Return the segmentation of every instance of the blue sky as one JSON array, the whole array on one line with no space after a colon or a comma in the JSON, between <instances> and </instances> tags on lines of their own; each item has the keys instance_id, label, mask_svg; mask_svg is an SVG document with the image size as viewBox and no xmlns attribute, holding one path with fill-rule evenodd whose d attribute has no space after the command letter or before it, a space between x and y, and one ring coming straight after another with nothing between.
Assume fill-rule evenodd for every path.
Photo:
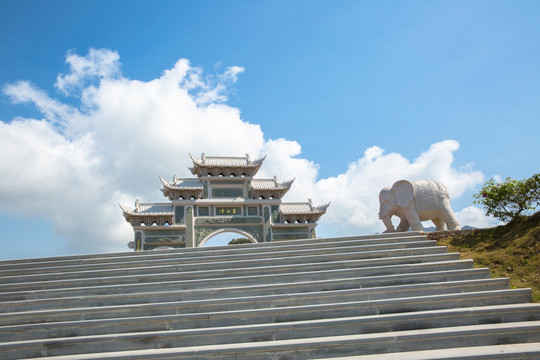
<instances>
[{"instance_id":1,"label":"blue sky","mask_svg":"<svg viewBox=\"0 0 540 360\"><path fill-rule=\"evenodd\" d=\"M377 192L399 178L436 178L448 186L459 221L482 227L497 224L472 205L472 196L489 177L526 178L539 171L540 95L540 2L534 1L53 1L0 1L0 152L0 259L123 250L131 237L129 225L123 221L117 202L163 201L158 177L187 176L188 153L216 155L268 155L261 175L298 179L286 200L333 202L319 226L319 236L382 231L382 224L377 218ZM115 108L114 99L123 100L123 105ZM178 100L187 92L192 98Z\"/></svg>"}]
</instances>

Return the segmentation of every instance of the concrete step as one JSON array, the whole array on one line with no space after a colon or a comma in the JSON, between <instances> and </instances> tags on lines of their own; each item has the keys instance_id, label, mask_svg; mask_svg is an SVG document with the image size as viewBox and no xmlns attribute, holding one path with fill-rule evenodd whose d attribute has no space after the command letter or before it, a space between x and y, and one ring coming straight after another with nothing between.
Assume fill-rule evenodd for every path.
<instances>
[{"instance_id":1,"label":"concrete step","mask_svg":"<svg viewBox=\"0 0 540 360\"><path fill-rule=\"evenodd\" d=\"M316 271L332 269L362 267L440 261L459 260L459 253L447 253L446 248L434 247L427 248L413 248L402 251L387 251L364 254L358 253L313 256L305 257L292 257L244 261L235 261L206 264L187 264L132 268L126 269L114 269L26 275L6 276L0 278L0 286L21 283L27 284L29 290L34 284L52 282L58 285L71 280L81 284L90 281L94 282L110 277L113 272L115 279L136 277L141 281L153 275L162 279L171 275L177 279L181 279L222 276L263 275L269 273L280 273L302 271Z\"/></svg>"},{"instance_id":2,"label":"concrete step","mask_svg":"<svg viewBox=\"0 0 540 360\"><path fill-rule=\"evenodd\" d=\"M467 347L495 355L493 350L505 344L540 344L540 305L531 303L531 289L508 289L508 279L490 279L489 269L475 269L471 260L459 260L459 254L449 254L445 248L417 233L401 233L220 247L109 254L0 262L0 359L40 357L75 359L93 358L98 359L297 359L379 355L385 352L396 359L410 351L436 354L439 349L450 351ZM528 355L535 353L528 347L523 347Z\"/></svg>"},{"instance_id":3,"label":"concrete step","mask_svg":"<svg viewBox=\"0 0 540 360\"><path fill-rule=\"evenodd\" d=\"M10 271L4 271L0 273L0 284L13 282L50 281L61 279L98 277L109 276L111 272L120 275L133 275L155 273L161 273L173 270L177 272L195 272L207 270L248 268L252 267L271 266L295 264L302 264L351 260L384 259L389 258L434 254L447 254L447 247L432 246L428 247L409 247L392 249L361 251L352 251L347 248L343 248L343 252L324 253L312 255L295 255L283 256L279 254L275 257L238 259L234 257L213 261L205 257L200 257L189 259L194 261L185 262L180 259L149 260L138 262L138 266L126 266L122 263L93 264L86 266L83 270L80 266L68 267L54 271L50 268L35 268L22 273L18 270Z\"/></svg>"},{"instance_id":4,"label":"concrete step","mask_svg":"<svg viewBox=\"0 0 540 360\"><path fill-rule=\"evenodd\" d=\"M33 357L68 355L64 359L201 359L263 359L306 359L327 358L331 356L364 355L397 352L409 349L421 350L450 349L507 344L540 342L540 321L526 321L497 324L487 324L415 330L411 330L337 336L326 336L284 340L273 340L265 341L176 347L181 340L160 336L148 337L147 333L141 333L102 337L101 341L87 347L81 344L81 337L44 340L8 342L0 344L0 350L5 360ZM112 348L116 351L106 351ZM84 357L85 349L88 355ZM71 354L81 354L76 357Z\"/></svg>"},{"instance_id":5,"label":"concrete step","mask_svg":"<svg viewBox=\"0 0 540 360\"><path fill-rule=\"evenodd\" d=\"M51 282L35 282L4 284L0 290L0 301L5 301L9 296L8 292L15 292L43 290L52 290L56 291L64 289L73 294L79 289L86 293L92 288L99 292L106 288L115 288L133 292L145 284L154 285L158 283L175 284L176 289L194 289L212 286L234 286L273 283L281 281L294 282L313 281L321 278L364 277L422 272L443 271L473 268L473 260L452 260L445 261L409 263L393 265L341 268L335 269L332 265L330 269L315 270L311 267L298 267L293 271L292 266L288 266L282 271L276 268L261 269L262 273L254 275L237 274L232 270L226 270L214 271L209 274L205 271L192 273L173 273L110 277L84 279L62 280Z\"/></svg>"},{"instance_id":6,"label":"concrete step","mask_svg":"<svg viewBox=\"0 0 540 360\"><path fill-rule=\"evenodd\" d=\"M113 253L42 258L11 260L0 261L0 270L24 269L36 266L45 267L52 266L56 268L61 266L82 265L97 263L108 263L112 261L129 263L139 260L150 260L177 259L181 256L184 260L193 257L199 257L203 254L208 257L219 256L228 256L239 254L274 252L294 250L340 247L347 246L354 246L417 241L428 241L426 236L415 233L395 233L389 234L370 235L298 240L251 244L243 244L232 246L223 246L196 248L188 248L150 251Z\"/></svg>"},{"instance_id":7,"label":"concrete step","mask_svg":"<svg viewBox=\"0 0 540 360\"><path fill-rule=\"evenodd\" d=\"M22 270L5 270L0 273L2 281L7 283L11 277L22 281L36 276L46 278L59 277L60 275L64 278L75 277L85 274L85 277L96 277L106 275L113 271L122 274L136 274L142 271L146 273L174 269L178 271L193 271L240 268L259 266L273 266L294 263L294 264L351 260L373 259L430 254L447 254L447 248L442 246L433 247L406 248L353 252L347 251L339 253L292 256L284 256L278 255L272 258L251 258L238 260L233 258L220 259L210 262L206 257L192 258L187 263L180 258L156 260L143 260L132 263L119 262L66 266L56 269L52 267L41 267Z\"/></svg>"},{"instance_id":8,"label":"concrete step","mask_svg":"<svg viewBox=\"0 0 540 360\"><path fill-rule=\"evenodd\" d=\"M121 305L103 304L99 306L72 308L63 308L63 303L58 301L55 308L40 310L33 308L29 308L25 311L5 313L0 314L0 325L4 326L11 325L32 324L54 322L105 319L113 317L117 319L129 317L136 317L140 320L153 320L157 316L162 316L191 313L227 311L239 311L247 309L275 308L289 306L300 306L348 302L369 301L400 298L486 291L503 290L508 290L508 279L484 279L472 280L369 288L298 293L263 295L255 296L247 291L242 297L220 298L205 297L200 299L190 300L178 298L168 302L155 300L146 304L136 303ZM153 319L141 319L149 316Z\"/></svg>"},{"instance_id":9,"label":"concrete step","mask_svg":"<svg viewBox=\"0 0 540 360\"><path fill-rule=\"evenodd\" d=\"M361 241L356 241L352 244L346 243L330 244L330 247L313 248L306 245L298 246L287 246L267 248L262 248L266 251L257 252L252 250L239 253L238 249L229 250L228 248L208 251L208 253L194 252L187 254L180 254L176 253L147 256L138 258L134 261L131 257L123 258L110 258L95 260L89 263L70 265L54 265L54 261L46 264L27 263L23 269L15 267L10 268L4 267L0 272L1 277L32 275L31 274L42 274L58 272L64 273L72 271L85 271L93 269L126 269L136 266L140 267L163 266L169 265L174 266L189 266L189 264L196 264L202 266L207 263L231 262L255 260L272 260L278 258L296 257L301 258L320 255L334 255L355 253L359 256L370 257L384 256L388 253L405 249L429 247L436 247L436 242L423 239L414 241L409 240L391 243L357 244Z\"/></svg>"},{"instance_id":10,"label":"concrete step","mask_svg":"<svg viewBox=\"0 0 540 360\"><path fill-rule=\"evenodd\" d=\"M343 274L336 272L323 272L321 278L310 278L302 279L296 278L288 279L281 277L268 282L262 283L253 282L239 283L232 282L221 284L219 279L204 282L198 281L176 281L141 284L133 284L118 286L102 286L32 291L22 291L1 293L0 312L8 311L9 305L14 302L18 304L25 302L31 302L36 305L41 302L46 303L65 298L73 300L92 299L109 298L113 296L124 297L136 296L141 293L172 291L181 291L185 294L212 293L214 297L224 293L228 297L243 293L248 289L258 289L266 293L278 293L282 291L290 291L292 286L294 292L309 291L314 286L325 289L338 289L352 286L364 288L369 287L412 284L473 279L485 279L490 277L489 269L485 268L474 269L467 266L463 269L436 270L424 269L414 269L418 272L364 277L357 277L354 272L348 271Z\"/></svg>"},{"instance_id":11,"label":"concrete step","mask_svg":"<svg viewBox=\"0 0 540 360\"><path fill-rule=\"evenodd\" d=\"M371 297L376 297L377 291L384 291L383 289L390 286L400 286L405 292L409 288L417 285L458 281L477 281L488 280L500 282L504 282L504 288L508 288L508 279L490 279L489 270L485 268L471 269L391 275L387 275L364 278L342 278L297 282L279 282L267 284L256 284L248 286L225 286L221 287L217 284L205 288L178 290L176 284L160 283L135 289L146 292L124 292L115 287L106 290L99 294L92 288L85 293L75 293L74 289L7 293L2 295L7 300L0 303L0 317L13 312L33 311L46 309L71 308L94 306L137 304L146 304L154 302L201 300L297 293L354 289L360 288L369 293Z\"/></svg>"},{"instance_id":12,"label":"concrete step","mask_svg":"<svg viewBox=\"0 0 540 360\"><path fill-rule=\"evenodd\" d=\"M365 356L360 355L356 356L338 357L324 358L327 360L393 360L397 359L402 360L482 360L486 359L509 360L535 360L540 359L540 342L535 343L526 343L499 345L470 347L459 349L458 348L403 352L387 354L373 354Z\"/></svg>"},{"instance_id":13,"label":"concrete step","mask_svg":"<svg viewBox=\"0 0 540 360\"><path fill-rule=\"evenodd\" d=\"M507 322L540 320L540 304L512 304L504 305L423 311L404 313L321 319L290 322L269 323L203 328L176 328L174 316L163 318L150 318L138 322L134 319L126 319L122 322L112 320L96 322L86 321L71 323L36 324L0 327L2 343L9 342L35 340L52 341L56 338L71 337L80 337L81 343L90 347L110 335L117 334L122 337L130 336L134 333L144 331L148 337L156 336L181 338L183 346L222 344L234 342L255 342L273 339L282 340L325 336L326 334L339 335L346 335L433 328ZM142 339L137 335L137 342Z\"/></svg>"}]
</instances>

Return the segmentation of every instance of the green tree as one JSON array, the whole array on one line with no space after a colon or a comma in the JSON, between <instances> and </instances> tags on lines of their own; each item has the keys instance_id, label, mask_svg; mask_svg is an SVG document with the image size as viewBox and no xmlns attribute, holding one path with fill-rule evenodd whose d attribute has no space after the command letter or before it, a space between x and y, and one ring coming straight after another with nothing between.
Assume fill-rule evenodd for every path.
<instances>
[{"instance_id":1,"label":"green tree","mask_svg":"<svg viewBox=\"0 0 540 360\"><path fill-rule=\"evenodd\" d=\"M535 210L536 206L540 206L540 174L535 174L530 178L522 180L514 180L508 177L503 183L498 183L491 179L485 183L479 193L473 195L475 204L482 205L486 210L486 215L491 215L503 221L514 220L524 213L530 210Z\"/></svg>"},{"instance_id":2,"label":"green tree","mask_svg":"<svg viewBox=\"0 0 540 360\"><path fill-rule=\"evenodd\" d=\"M250 240L246 238L234 238L236 239L232 239L228 244L229 245L246 244L250 244L252 243L251 240Z\"/></svg>"}]
</instances>

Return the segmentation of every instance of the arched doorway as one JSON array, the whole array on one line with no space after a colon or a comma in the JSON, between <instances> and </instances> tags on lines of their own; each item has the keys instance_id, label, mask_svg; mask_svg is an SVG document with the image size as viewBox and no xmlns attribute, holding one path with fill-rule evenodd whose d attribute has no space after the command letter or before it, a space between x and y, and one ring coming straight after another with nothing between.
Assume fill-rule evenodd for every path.
<instances>
[{"instance_id":1,"label":"arched doorway","mask_svg":"<svg viewBox=\"0 0 540 360\"><path fill-rule=\"evenodd\" d=\"M230 241L236 238L245 238L249 239L253 243L257 243L257 242L252 235L243 231L235 229L223 229L214 232L207 236L199 245L199 247L224 246L228 245Z\"/></svg>"}]
</instances>

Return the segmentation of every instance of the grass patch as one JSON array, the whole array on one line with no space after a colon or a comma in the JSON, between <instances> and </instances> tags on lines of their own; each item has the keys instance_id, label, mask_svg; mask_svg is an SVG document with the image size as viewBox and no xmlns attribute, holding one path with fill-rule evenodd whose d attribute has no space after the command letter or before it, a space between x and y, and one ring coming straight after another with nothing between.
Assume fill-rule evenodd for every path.
<instances>
[{"instance_id":1,"label":"grass patch","mask_svg":"<svg viewBox=\"0 0 540 360\"><path fill-rule=\"evenodd\" d=\"M459 252L462 259L473 259L476 267L489 267L492 278L509 277L511 288L531 288L533 292L533 301L540 302L540 211L533 215L521 217L505 225L492 228L474 230L458 236L451 236L437 240L438 245L447 246L450 252Z\"/></svg>"}]
</instances>

